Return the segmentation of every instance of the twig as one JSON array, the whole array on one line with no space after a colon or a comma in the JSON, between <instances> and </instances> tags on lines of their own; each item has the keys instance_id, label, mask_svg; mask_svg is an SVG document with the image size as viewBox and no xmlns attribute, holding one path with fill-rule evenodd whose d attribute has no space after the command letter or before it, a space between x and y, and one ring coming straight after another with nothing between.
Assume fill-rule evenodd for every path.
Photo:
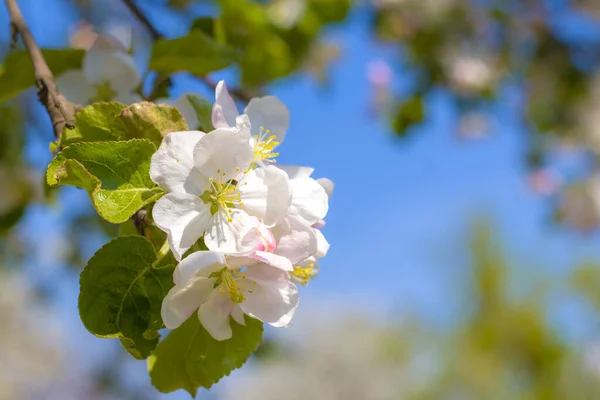
<instances>
[{"instance_id":1,"label":"twig","mask_svg":"<svg viewBox=\"0 0 600 400\"><path fill-rule=\"evenodd\" d=\"M123 2L135 16L146 28L150 33L154 41L164 38L164 37L154 26L135 3L134 0L122 0ZM169 80L157 79L155 82L150 94L148 97L149 100L154 100L153 96L166 84L170 87L171 81ZM251 97L243 91L235 88L232 88L228 90L231 95L244 102L250 102ZM216 83L212 81L209 77L205 76L193 75L214 90L216 87Z\"/></svg>"},{"instance_id":2,"label":"twig","mask_svg":"<svg viewBox=\"0 0 600 400\"><path fill-rule=\"evenodd\" d=\"M11 48L15 45L17 40L17 36L20 35L32 62L39 101L44 105L51 119L54 129L55 137L59 139L65 126L69 128L74 128L75 124L75 120L74 116L78 106L71 103L63 96L59 92L54 81L54 78L46 62L29 29L24 20L16 0L6 0L6 3L10 17L11 35Z\"/></svg>"}]
</instances>

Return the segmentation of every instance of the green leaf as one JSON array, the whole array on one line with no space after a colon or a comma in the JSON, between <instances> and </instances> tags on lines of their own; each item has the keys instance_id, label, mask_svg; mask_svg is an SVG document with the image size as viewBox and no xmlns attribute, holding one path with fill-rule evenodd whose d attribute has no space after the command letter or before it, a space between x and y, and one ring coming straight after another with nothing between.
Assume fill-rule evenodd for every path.
<instances>
[{"instance_id":1,"label":"green leaf","mask_svg":"<svg viewBox=\"0 0 600 400\"><path fill-rule=\"evenodd\" d=\"M200 30L192 30L188 35L180 38L172 39L160 39L153 46L149 69L160 73L169 75L177 72L186 71L192 74L203 76L211 72L223 69L230 65L234 60L234 55L231 49L218 43Z\"/></svg>"},{"instance_id":2,"label":"green leaf","mask_svg":"<svg viewBox=\"0 0 600 400\"><path fill-rule=\"evenodd\" d=\"M117 120L125 126L127 139L136 138L146 138L152 140L157 146L161 143L164 136L170 132L185 131L189 130L187 123L180 112L174 107L163 104L157 104L149 102L139 102L123 109Z\"/></svg>"},{"instance_id":3,"label":"green leaf","mask_svg":"<svg viewBox=\"0 0 600 400\"><path fill-rule=\"evenodd\" d=\"M212 119L212 103L205 98L193 95L187 95L188 100L194 109L197 118L200 124L200 130L205 132L209 132L213 130Z\"/></svg>"},{"instance_id":4,"label":"green leaf","mask_svg":"<svg viewBox=\"0 0 600 400\"><path fill-rule=\"evenodd\" d=\"M26 50L21 50L10 53L6 58L0 71L0 103L10 100L23 91L34 85L35 81L34 73L32 63ZM52 73L56 76L70 69L80 69L82 65L83 59L85 52L79 49L43 49L42 53Z\"/></svg>"},{"instance_id":5,"label":"green leaf","mask_svg":"<svg viewBox=\"0 0 600 400\"><path fill-rule=\"evenodd\" d=\"M134 139L126 142L83 142L70 145L57 154L50 164L46 174L47 183L52 187L59 184L76 186L85 189L88 193L99 215L111 223L123 223L142 207L157 200L164 192L150 179L149 172L151 156L156 150L156 146L147 139Z\"/></svg>"},{"instance_id":6,"label":"green leaf","mask_svg":"<svg viewBox=\"0 0 600 400\"><path fill-rule=\"evenodd\" d=\"M64 128L61 141L62 146L67 146L73 143L80 142L94 142L127 139L126 134L126 127L118 117L127 106L123 104L115 102L99 102L82 108L75 114L75 129Z\"/></svg>"},{"instance_id":7,"label":"green leaf","mask_svg":"<svg viewBox=\"0 0 600 400\"><path fill-rule=\"evenodd\" d=\"M216 341L202 326L195 312L187 321L178 328L172 331L156 348L148 360L148 367L152 383L159 391L166 393L181 389L187 390L194 397L198 387L209 388L233 370L241 367L261 343L263 330L262 322L249 317L245 318L246 326L240 325L231 319L232 333L232 338L224 341Z\"/></svg>"},{"instance_id":8,"label":"green leaf","mask_svg":"<svg viewBox=\"0 0 600 400\"><path fill-rule=\"evenodd\" d=\"M140 236L125 236L114 239L95 253L82 272L80 279L79 313L84 326L93 334L100 337L119 338L126 349L135 357L140 359L147 358L158 343L158 330L164 326L160 314L162 300L173 285L172 278L173 264L156 270L152 265L158 259L152 243Z\"/></svg>"}]
</instances>

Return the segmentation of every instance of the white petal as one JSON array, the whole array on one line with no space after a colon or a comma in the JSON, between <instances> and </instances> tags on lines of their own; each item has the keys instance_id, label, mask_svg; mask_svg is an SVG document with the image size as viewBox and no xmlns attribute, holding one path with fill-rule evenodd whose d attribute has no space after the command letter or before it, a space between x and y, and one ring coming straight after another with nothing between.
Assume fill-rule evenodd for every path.
<instances>
[{"instance_id":1,"label":"white petal","mask_svg":"<svg viewBox=\"0 0 600 400\"><path fill-rule=\"evenodd\" d=\"M230 301L226 295L221 295L217 287L210 295L205 303L198 309L198 316L202 325L211 335L215 339L219 341L230 339L232 335L230 323L230 315L233 309L234 303Z\"/></svg>"},{"instance_id":2,"label":"white petal","mask_svg":"<svg viewBox=\"0 0 600 400\"><path fill-rule=\"evenodd\" d=\"M253 287L253 292L247 294L246 299L240 306L245 313L262 321L277 327L286 326L291 321L299 302L297 287L290 281L290 277L288 273L278 269L264 264L248 267L245 273L246 277L249 282L257 282Z\"/></svg>"},{"instance_id":3,"label":"white petal","mask_svg":"<svg viewBox=\"0 0 600 400\"><path fill-rule=\"evenodd\" d=\"M231 255L236 255L241 256L251 254L260 243L260 236L256 233L252 234L252 230L258 225L256 219L251 217L243 211L234 209L230 209L231 222L228 218L225 212L220 208L211 218L204 239L206 245L210 250L217 251Z\"/></svg>"},{"instance_id":4,"label":"white petal","mask_svg":"<svg viewBox=\"0 0 600 400\"><path fill-rule=\"evenodd\" d=\"M181 113L186 121L188 126L194 129L198 129L201 123L198 121L196 112L187 98L188 92L176 99L164 98L157 100L156 103L161 104L165 104L177 108Z\"/></svg>"},{"instance_id":5,"label":"white petal","mask_svg":"<svg viewBox=\"0 0 600 400\"><path fill-rule=\"evenodd\" d=\"M250 120L253 134L259 134L261 126L270 131L270 135L276 136L276 141L283 142L286 133L289 127L290 117L289 109L275 96L266 96L264 97L251 99L245 111Z\"/></svg>"},{"instance_id":6,"label":"white petal","mask_svg":"<svg viewBox=\"0 0 600 400\"><path fill-rule=\"evenodd\" d=\"M225 129L217 129L205 135L194 147L194 157L195 165L201 173L208 177L219 178L224 181L238 178L249 167L253 157L253 148L249 143L247 137L235 130Z\"/></svg>"},{"instance_id":7,"label":"white petal","mask_svg":"<svg viewBox=\"0 0 600 400\"><path fill-rule=\"evenodd\" d=\"M88 82L81 70L76 70L72 69L66 71L55 78L55 82L60 92L70 101L77 104L85 105L89 103L91 98L93 98L96 94L96 90L89 81Z\"/></svg>"},{"instance_id":8,"label":"white petal","mask_svg":"<svg viewBox=\"0 0 600 400\"><path fill-rule=\"evenodd\" d=\"M231 315L236 322L241 325L246 325L245 322L244 313L241 309L239 305L238 306L237 304L233 306L231 313Z\"/></svg>"},{"instance_id":9,"label":"white petal","mask_svg":"<svg viewBox=\"0 0 600 400\"><path fill-rule=\"evenodd\" d=\"M213 290L214 279L209 279L202 277L196 277L183 286L174 286L164 298L161 308L161 314L163 321L168 329L174 329L178 327L194 313L206 299Z\"/></svg>"},{"instance_id":10,"label":"white petal","mask_svg":"<svg viewBox=\"0 0 600 400\"><path fill-rule=\"evenodd\" d=\"M94 84L103 84L108 82L113 90L121 92L130 91L137 87L141 80L138 70L133 58L129 54L119 51L91 48L84 57L82 70L88 81Z\"/></svg>"},{"instance_id":11,"label":"white petal","mask_svg":"<svg viewBox=\"0 0 600 400\"><path fill-rule=\"evenodd\" d=\"M183 131L181 132L171 132L165 136L159 148L152 157L150 168L150 175L151 179L167 192L188 193L200 195L206 190L208 182L195 167L193 157L193 150L195 145L205 134L199 131Z\"/></svg>"},{"instance_id":12,"label":"white petal","mask_svg":"<svg viewBox=\"0 0 600 400\"><path fill-rule=\"evenodd\" d=\"M128 90L124 91L117 91L117 93L113 99L115 101L123 104L130 105L143 101L143 99L139 95Z\"/></svg>"},{"instance_id":13,"label":"white petal","mask_svg":"<svg viewBox=\"0 0 600 400\"><path fill-rule=\"evenodd\" d=\"M320 178L316 180L325 190L329 198L330 196L331 198L334 188L334 182L327 178Z\"/></svg>"},{"instance_id":14,"label":"white petal","mask_svg":"<svg viewBox=\"0 0 600 400\"><path fill-rule=\"evenodd\" d=\"M184 253L201 237L208 227L211 215L209 208L203 201L196 196L182 193L168 193L159 199L154 206L152 215L157 226L168 234L168 239L171 250L177 260L180 260Z\"/></svg>"},{"instance_id":15,"label":"white petal","mask_svg":"<svg viewBox=\"0 0 600 400\"><path fill-rule=\"evenodd\" d=\"M330 245L323 234L319 229L313 229L314 233L316 234L317 242L317 251L315 255L316 258L320 258L325 257L330 247Z\"/></svg>"},{"instance_id":16,"label":"white petal","mask_svg":"<svg viewBox=\"0 0 600 400\"><path fill-rule=\"evenodd\" d=\"M310 177L313 172L314 172L314 168L310 167L301 166L283 165L278 164L277 167L283 170L287 173L290 180L302 178Z\"/></svg>"},{"instance_id":17,"label":"white petal","mask_svg":"<svg viewBox=\"0 0 600 400\"><path fill-rule=\"evenodd\" d=\"M260 261L285 271L293 271L293 266L290 260L283 256L263 251L258 251L254 254L254 258Z\"/></svg>"},{"instance_id":18,"label":"white petal","mask_svg":"<svg viewBox=\"0 0 600 400\"><path fill-rule=\"evenodd\" d=\"M212 272L222 269L226 263L224 255L220 253L211 251L197 251L184 258L176 267L173 274L173 278L175 285L184 285L193 277L203 277L208 278Z\"/></svg>"},{"instance_id":19,"label":"white petal","mask_svg":"<svg viewBox=\"0 0 600 400\"><path fill-rule=\"evenodd\" d=\"M218 82L215 91L216 97L212 112L212 123L215 128L232 128L236 126L236 118L239 114L236 104L229 94L225 82L222 80Z\"/></svg>"},{"instance_id":20,"label":"white petal","mask_svg":"<svg viewBox=\"0 0 600 400\"><path fill-rule=\"evenodd\" d=\"M271 226L286 217L290 205L291 197L291 193L290 182L285 172L278 168L273 166L269 166L264 168L258 168L249 172L243 176L238 185L239 190L243 204L240 208L261 219L267 226Z\"/></svg>"},{"instance_id":21,"label":"white petal","mask_svg":"<svg viewBox=\"0 0 600 400\"><path fill-rule=\"evenodd\" d=\"M275 227L273 231L278 239L276 253L289 259L291 263L295 264L317 253L318 249L318 239L314 229L305 225L301 219L290 216Z\"/></svg>"},{"instance_id":22,"label":"white petal","mask_svg":"<svg viewBox=\"0 0 600 400\"><path fill-rule=\"evenodd\" d=\"M289 212L292 215L297 216L304 220L306 225L312 225L324 218L328 210L328 197L324 188L315 180L311 178L301 178L290 181L292 188L292 200Z\"/></svg>"}]
</instances>

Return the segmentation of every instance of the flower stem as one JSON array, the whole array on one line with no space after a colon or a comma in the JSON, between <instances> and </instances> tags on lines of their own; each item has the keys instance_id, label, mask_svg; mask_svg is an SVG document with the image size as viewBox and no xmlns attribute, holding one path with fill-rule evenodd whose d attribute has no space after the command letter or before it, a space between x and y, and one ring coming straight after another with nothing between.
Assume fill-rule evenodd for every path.
<instances>
[{"instance_id":1,"label":"flower stem","mask_svg":"<svg viewBox=\"0 0 600 400\"><path fill-rule=\"evenodd\" d=\"M152 268L156 268L157 266L167 254L168 254L170 250L168 242L168 240L165 240L165 241L161 247L158 251L157 257L154 263L152 264Z\"/></svg>"}]
</instances>

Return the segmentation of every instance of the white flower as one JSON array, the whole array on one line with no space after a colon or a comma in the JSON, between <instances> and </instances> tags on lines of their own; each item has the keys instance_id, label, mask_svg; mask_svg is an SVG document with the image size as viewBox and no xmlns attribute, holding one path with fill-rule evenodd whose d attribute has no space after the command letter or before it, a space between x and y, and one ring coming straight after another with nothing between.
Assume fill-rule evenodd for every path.
<instances>
[{"instance_id":1,"label":"white flower","mask_svg":"<svg viewBox=\"0 0 600 400\"><path fill-rule=\"evenodd\" d=\"M311 226L321 222L326 215L328 210L328 193L324 186L310 176L315 169L309 167L289 166L279 166L279 168L286 172L289 178L292 189L292 198L290 208L287 214L300 218L306 225ZM333 183L327 179L321 181L329 190L333 191Z\"/></svg>"},{"instance_id":2,"label":"white flower","mask_svg":"<svg viewBox=\"0 0 600 400\"><path fill-rule=\"evenodd\" d=\"M168 134L152 158L150 172L151 179L168 193L158 200L153 209L153 217L157 226L167 233L170 247L178 261L202 235L209 249L231 254L244 254L254 249L256 244L243 241L251 226L249 215L257 217L268 226L274 225L286 216L291 200L291 191L289 181L285 172L273 166L249 170L253 155L253 150L243 133L229 129L218 129L208 134L198 131L173 132Z\"/></svg>"},{"instance_id":3,"label":"white flower","mask_svg":"<svg viewBox=\"0 0 600 400\"><path fill-rule=\"evenodd\" d=\"M238 324L245 324L244 315L245 314L277 327L287 326L291 320L299 303L297 287L291 282L287 272L266 264L259 264L240 269L233 269L228 266L228 262L223 254L210 251L200 251L192 254L179 263L173 275L175 285L163 300L161 314L167 328L174 329L178 327L197 310L200 321L206 330L217 340L225 340L231 338L230 315Z\"/></svg>"},{"instance_id":4,"label":"white flower","mask_svg":"<svg viewBox=\"0 0 600 400\"><path fill-rule=\"evenodd\" d=\"M133 57L129 54L121 42L106 35L99 35L94 43L84 56L82 70L68 70L56 78L56 84L61 93L72 102L82 104L89 104L95 101L107 101L114 100L126 104L130 104L141 101L141 97L131 92L141 83L141 78Z\"/></svg>"},{"instance_id":5,"label":"white flower","mask_svg":"<svg viewBox=\"0 0 600 400\"><path fill-rule=\"evenodd\" d=\"M260 165L268 165L279 155L273 150L283 142L289 125L290 116L287 107L278 99L274 95L251 99L242 116L240 117L236 104L229 94L224 81L220 81L216 88L216 99L213 109L212 120L214 128L233 128L242 129L243 125L248 124L250 129L249 141L253 147L253 163Z\"/></svg>"}]
</instances>

